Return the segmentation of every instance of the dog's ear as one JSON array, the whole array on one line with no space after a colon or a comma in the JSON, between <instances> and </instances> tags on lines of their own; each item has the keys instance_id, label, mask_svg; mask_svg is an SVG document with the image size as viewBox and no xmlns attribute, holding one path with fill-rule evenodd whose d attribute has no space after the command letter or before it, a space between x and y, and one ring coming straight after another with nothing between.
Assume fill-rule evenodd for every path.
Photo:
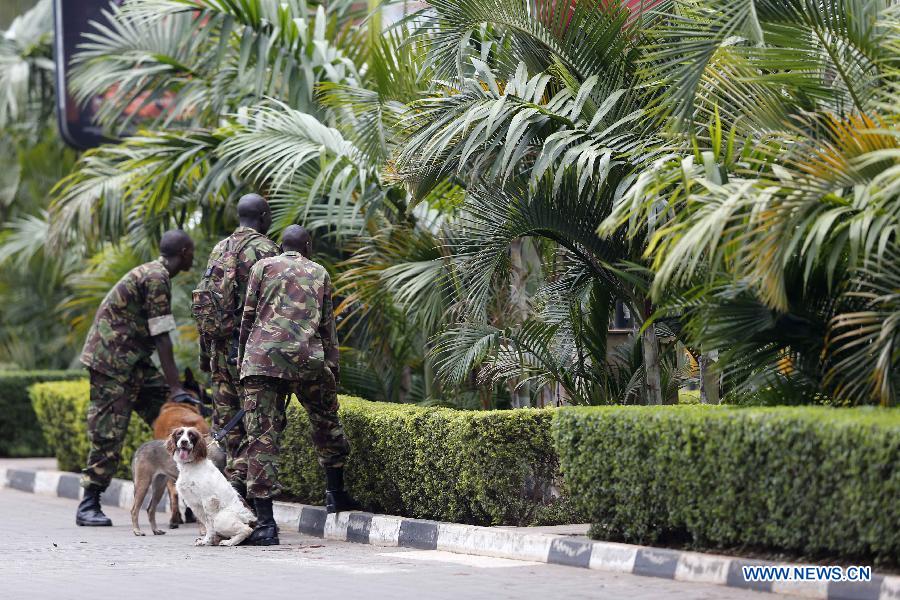
<instances>
[{"instance_id":1,"label":"dog's ear","mask_svg":"<svg viewBox=\"0 0 900 600\"><path fill-rule=\"evenodd\" d=\"M182 430L181 428L177 428L172 431L167 439L165 446L167 453L171 456L175 454L176 448L177 438L181 436Z\"/></svg>"},{"instance_id":2,"label":"dog's ear","mask_svg":"<svg viewBox=\"0 0 900 600\"><path fill-rule=\"evenodd\" d=\"M201 435L198 430L197 435L197 441L195 442L193 452L194 456L194 460L199 461L207 459L208 453L208 446L206 441L205 436Z\"/></svg>"}]
</instances>

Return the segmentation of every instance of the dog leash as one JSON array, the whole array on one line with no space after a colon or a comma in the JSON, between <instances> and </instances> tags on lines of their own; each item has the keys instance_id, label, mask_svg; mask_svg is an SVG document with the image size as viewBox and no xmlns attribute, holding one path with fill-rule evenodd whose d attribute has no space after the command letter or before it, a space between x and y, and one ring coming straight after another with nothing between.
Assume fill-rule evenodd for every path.
<instances>
[{"instance_id":1,"label":"dog leash","mask_svg":"<svg viewBox=\"0 0 900 600\"><path fill-rule=\"evenodd\" d=\"M246 413L245 409L241 408L224 427L211 436L214 441L218 443L236 426Z\"/></svg>"}]
</instances>

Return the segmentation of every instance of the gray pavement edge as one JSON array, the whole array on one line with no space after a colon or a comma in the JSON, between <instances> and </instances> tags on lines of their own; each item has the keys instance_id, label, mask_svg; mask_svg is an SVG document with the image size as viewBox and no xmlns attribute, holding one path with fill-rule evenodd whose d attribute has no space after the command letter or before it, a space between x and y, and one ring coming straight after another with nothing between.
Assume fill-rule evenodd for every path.
<instances>
[{"instance_id":1,"label":"gray pavement edge","mask_svg":"<svg viewBox=\"0 0 900 600\"><path fill-rule=\"evenodd\" d=\"M688 582L709 583L826 600L900 600L900 577L874 574L871 582L863 584L800 582L749 583L743 580L741 567L751 565L768 565L773 563L717 555L607 542L595 542L553 534L528 532L521 528L475 526L358 512L327 514L323 507L281 502L275 502L274 513L279 526L296 529L303 534L334 540L383 546L393 546L530 561L656 577ZM48 470L0 467L0 485L25 492L74 499L82 497L78 474ZM115 479L101 499L107 505L130 509L133 502L133 486L131 481ZM165 496L158 512L168 512L168 500Z\"/></svg>"}]
</instances>

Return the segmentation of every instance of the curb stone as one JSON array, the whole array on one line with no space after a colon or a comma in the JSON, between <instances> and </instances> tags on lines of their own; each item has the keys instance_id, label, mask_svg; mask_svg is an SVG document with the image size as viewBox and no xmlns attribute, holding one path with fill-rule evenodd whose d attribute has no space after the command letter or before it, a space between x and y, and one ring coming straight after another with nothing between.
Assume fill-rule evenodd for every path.
<instances>
[{"instance_id":1,"label":"curb stone","mask_svg":"<svg viewBox=\"0 0 900 600\"><path fill-rule=\"evenodd\" d=\"M281 527L296 528L300 533L325 539L382 546L435 550L562 565L699 583L705 583L827 600L900 600L900 577L873 574L871 582L862 583L814 582L745 582L740 567L777 564L717 555L609 542L598 542L545 533L530 533L514 529L476 526L359 512L349 512L328 515L323 507L276 501L273 514ZM0 467L0 486L26 492L79 500L82 496L78 474L55 471ZM133 483L115 478L102 497L103 504L130 509L133 502ZM168 512L168 498L164 495L157 512Z\"/></svg>"}]
</instances>

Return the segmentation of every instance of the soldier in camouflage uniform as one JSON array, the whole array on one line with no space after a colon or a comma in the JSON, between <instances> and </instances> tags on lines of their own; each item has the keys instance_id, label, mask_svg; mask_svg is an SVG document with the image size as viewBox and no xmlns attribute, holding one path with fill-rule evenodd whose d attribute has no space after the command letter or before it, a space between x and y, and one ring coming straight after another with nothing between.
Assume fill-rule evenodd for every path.
<instances>
[{"instance_id":1,"label":"soldier in camouflage uniform","mask_svg":"<svg viewBox=\"0 0 900 600\"><path fill-rule=\"evenodd\" d=\"M290 393L295 393L309 415L313 433L312 438L327 478L326 503L329 512L357 509L358 505L343 488L343 466L350 449L337 414L336 382L339 375L339 358L332 303L332 289L328 273L322 266L308 259L310 248L309 234L301 227L295 225L286 229L283 236L283 255L257 262L251 271L240 331L241 375L244 392L248 496L253 498L259 523L246 543L252 545L271 545L279 543L272 513L272 498L281 490L276 479L280 436L285 426L285 409Z\"/></svg>"},{"instance_id":2,"label":"soldier in camouflage uniform","mask_svg":"<svg viewBox=\"0 0 900 600\"><path fill-rule=\"evenodd\" d=\"M101 511L100 495L108 486L118 466L132 410L151 426L167 398L186 394L179 381L169 333L176 327L172 313L170 277L189 269L193 263L194 244L184 231L176 230L164 233L160 242L161 257L132 269L113 287L101 303L85 342L80 360L89 369L91 390L87 418L90 451L82 478L84 496L76 515L76 524L90 526L110 526L112 521ZM150 360L153 349L157 350L163 374L159 373Z\"/></svg>"},{"instance_id":3,"label":"soldier in camouflage uniform","mask_svg":"<svg viewBox=\"0 0 900 600\"><path fill-rule=\"evenodd\" d=\"M210 255L208 270L216 263L227 264L232 254L236 253L234 278L236 295L233 304L235 308L235 322L239 325L251 269L259 260L275 256L279 253L277 245L266 236L272 220L268 202L257 194L248 194L240 198L238 205L239 227L227 238L217 244ZM213 385L213 401L216 423L221 429L240 410L242 396L237 359L239 327L235 326L232 339L209 339L201 336L201 368L210 373ZM238 423L223 439L227 458L225 475L242 497L246 497L246 485L247 467L240 457L242 444L245 434L242 424Z\"/></svg>"}]
</instances>

